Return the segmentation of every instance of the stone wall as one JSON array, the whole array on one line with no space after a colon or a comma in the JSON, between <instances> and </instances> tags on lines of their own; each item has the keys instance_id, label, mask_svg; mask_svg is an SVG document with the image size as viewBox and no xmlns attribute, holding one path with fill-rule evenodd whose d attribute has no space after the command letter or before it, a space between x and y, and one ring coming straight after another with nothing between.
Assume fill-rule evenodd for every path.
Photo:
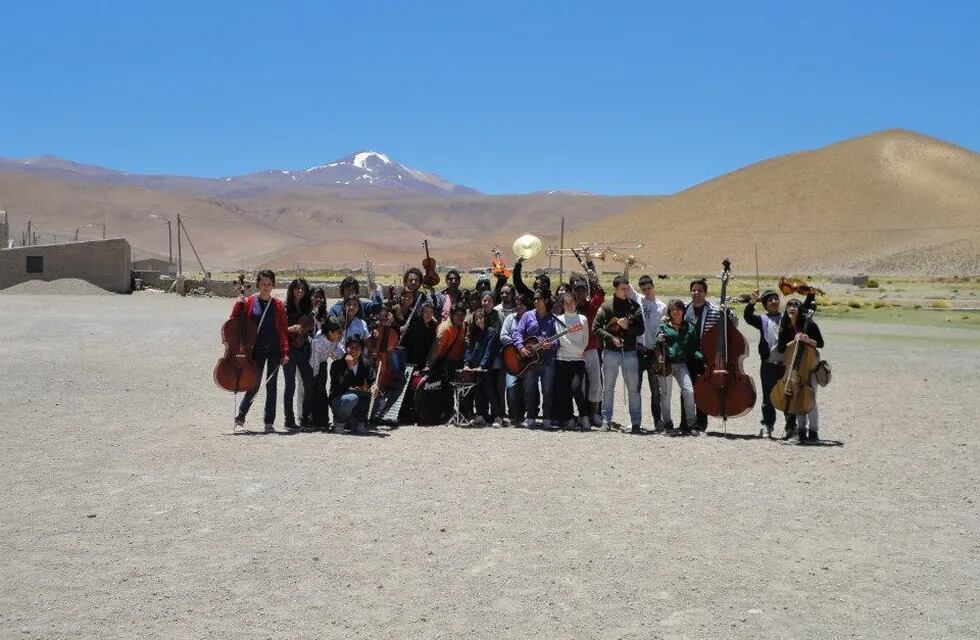
<instances>
[{"instance_id":1,"label":"stone wall","mask_svg":"<svg viewBox=\"0 0 980 640\"><path fill-rule=\"evenodd\" d=\"M75 278L84 280L110 291L128 293L131 289L131 247L125 239L114 239L72 242L62 244L44 245L0 249L0 290L30 280L50 281L63 278Z\"/></svg>"}]
</instances>

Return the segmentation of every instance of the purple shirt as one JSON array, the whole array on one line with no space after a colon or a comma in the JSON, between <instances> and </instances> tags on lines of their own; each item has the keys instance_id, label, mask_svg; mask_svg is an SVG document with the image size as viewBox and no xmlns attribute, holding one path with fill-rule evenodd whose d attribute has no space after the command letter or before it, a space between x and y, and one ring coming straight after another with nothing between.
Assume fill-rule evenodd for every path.
<instances>
[{"instance_id":1,"label":"purple shirt","mask_svg":"<svg viewBox=\"0 0 980 640\"><path fill-rule=\"evenodd\" d=\"M512 335L513 344L519 349L524 348L524 340L531 337L536 337L541 340L553 336L557 333L556 329L555 316L549 312L542 318L538 318L536 310L530 310L525 312L513 330ZM545 349L540 354L545 361L555 359L556 349Z\"/></svg>"}]
</instances>

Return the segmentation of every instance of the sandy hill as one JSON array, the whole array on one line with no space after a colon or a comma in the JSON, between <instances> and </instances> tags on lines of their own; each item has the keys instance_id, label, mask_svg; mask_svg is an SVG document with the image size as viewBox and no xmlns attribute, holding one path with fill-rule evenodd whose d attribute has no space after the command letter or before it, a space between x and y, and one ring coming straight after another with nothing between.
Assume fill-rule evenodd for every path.
<instances>
[{"instance_id":1,"label":"sandy hill","mask_svg":"<svg viewBox=\"0 0 980 640\"><path fill-rule=\"evenodd\" d=\"M55 170L43 172L0 163L0 205L10 212L12 234L16 239L30 217L35 228L69 237L81 226L81 237L97 237L104 221L111 235L128 237L138 254L167 255L166 218L181 214L206 265L210 268L304 263L311 267L358 263L368 254L380 265L401 265L419 260L421 241L427 237L440 264L484 266L494 245L506 250L517 236L533 232L548 244L556 244L560 217L566 219L566 244L581 240L642 240L647 244L636 256L651 263L650 272L715 273L725 255L732 257L736 275L754 272L754 247L758 242L761 270L766 273L869 273L980 274L980 154L908 131L888 130L821 148L765 160L667 197L610 197L561 192L514 195L395 193L385 189L361 190L355 195L302 186L279 191L265 189L217 190L199 187L203 179L178 178L162 187L150 181L115 184L86 176L73 162L63 166L47 158ZM543 255L529 264L530 268L548 264Z\"/></svg>"},{"instance_id":2,"label":"sandy hill","mask_svg":"<svg viewBox=\"0 0 980 640\"><path fill-rule=\"evenodd\" d=\"M870 273L980 273L980 154L932 138L900 130L888 130L813 150L765 160L573 232L574 240L602 237L611 230L644 239L647 245L636 255L652 263L651 270L693 273L719 271L722 257L731 255L735 269L745 275L754 271L754 246L758 242L761 270L765 273L831 273L863 270Z\"/></svg>"},{"instance_id":3,"label":"sandy hill","mask_svg":"<svg viewBox=\"0 0 980 640\"><path fill-rule=\"evenodd\" d=\"M208 269L234 268L264 264L280 266L303 262L312 267L362 262L368 254L381 266L419 262L422 240L428 238L438 261L470 266L488 264L490 248L498 241L509 247L514 238L525 233L557 232L560 216L565 216L569 227L623 212L644 198L543 194L514 196L397 194L380 191L376 195L360 194L355 197L320 190L299 188L256 196L250 190L239 196L217 196L197 191L179 191L85 180L76 173L71 177L0 168L0 205L10 214L11 236L18 240L29 219L41 242L70 239L78 227L82 239L100 237L103 222L110 236L127 237L139 257L168 254L166 219L182 215L194 245ZM196 264L189 247L184 247L185 264Z\"/></svg>"}]
</instances>

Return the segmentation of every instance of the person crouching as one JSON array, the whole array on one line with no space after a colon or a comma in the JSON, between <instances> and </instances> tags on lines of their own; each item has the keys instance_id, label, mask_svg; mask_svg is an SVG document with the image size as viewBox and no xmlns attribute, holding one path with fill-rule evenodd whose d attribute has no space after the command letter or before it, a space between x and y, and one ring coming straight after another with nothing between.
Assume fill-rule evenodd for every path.
<instances>
[{"instance_id":1,"label":"person crouching","mask_svg":"<svg viewBox=\"0 0 980 640\"><path fill-rule=\"evenodd\" d=\"M346 356L333 362L331 368L331 408L333 412L335 433L343 433L353 423L355 432L363 434L366 430L365 423L369 403L368 374L368 367L362 360L364 340L358 333L348 337L345 347Z\"/></svg>"}]
</instances>

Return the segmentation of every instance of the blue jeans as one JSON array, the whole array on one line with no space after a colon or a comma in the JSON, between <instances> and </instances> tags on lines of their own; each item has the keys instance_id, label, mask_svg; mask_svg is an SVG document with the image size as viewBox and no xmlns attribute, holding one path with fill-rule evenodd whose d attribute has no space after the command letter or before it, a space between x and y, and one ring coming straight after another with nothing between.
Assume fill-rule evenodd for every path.
<instances>
[{"instance_id":1,"label":"blue jeans","mask_svg":"<svg viewBox=\"0 0 980 640\"><path fill-rule=\"evenodd\" d=\"M311 420L314 395L313 384L313 372L310 362L311 348L309 343L300 348L290 348L290 362L283 367L285 381L284 390L284 413L287 426L295 425L294 412L295 377L298 369L303 384L302 405L300 419L300 424L304 426Z\"/></svg>"},{"instance_id":2,"label":"blue jeans","mask_svg":"<svg viewBox=\"0 0 980 640\"><path fill-rule=\"evenodd\" d=\"M368 407L368 401L361 402L362 398L357 393L346 393L334 399L331 406L333 413L335 425L345 425L353 419L365 420Z\"/></svg>"},{"instance_id":3,"label":"blue jeans","mask_svg":"<svg viewBox=\"0 0 980 640\"><path fill-rule=\"evenodd\" d=\"M553 394L553 386L555 367L554 359L543 361L531 370L524 378L524 399L526 418L536 420L539 416L539 400L541 405L540 418L549 420L552 418ZM538 387L540 381L540 398Z\"/></svg>"},{"instance_id":4,"label":"blue jeans","mask_svg":"<svg viewBox=\"0 0 980 640\"><path fill-rule=\"evenodd\" d=\"M512 423L516 423L522 421L525 415L524 404L524 380L516 377L508 373L505 373L505 395L507 404L508 416Z\"/></svg>"},{"instance_id":5,"label":"blue jeans","mask_svg":"<svg viewBox=\"0 0 980 640\"><path fill-rule=\"evenodd\" d=\"M606 422L612 422L613 414L616 382L621 368L627 391L631 426L639 426L642 420L640 390L640 383L637 356L635 351L621 351L608 348L603 351L603 364L602 368L603 380L603 417Z\"/></svg>"},{"instance_id":6,"label":"blue jeans","mask_svg":"<svg viewBox=\"0 0 980 640\"><path fill-rule=\"evenodd\" d=\"M261 378L269 377L266 387L266 393L264 413L264 424L270 424L274 422L276 413L278 368L281 359L278 344L269 348L255 347L252 355ZM238 409L238 417L244 420L262 384L260 384L253 389L246 391Z\"/></svg>"}]
</instances>

